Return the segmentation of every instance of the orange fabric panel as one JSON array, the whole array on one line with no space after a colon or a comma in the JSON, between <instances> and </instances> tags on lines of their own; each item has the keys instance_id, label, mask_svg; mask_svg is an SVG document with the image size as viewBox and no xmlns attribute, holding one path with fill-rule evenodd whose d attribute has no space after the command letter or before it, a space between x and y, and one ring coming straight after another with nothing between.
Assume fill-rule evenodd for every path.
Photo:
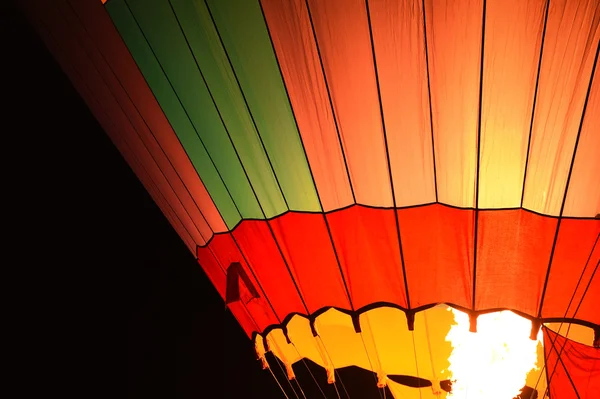
<instances>
[{"instance_id":1,"label":"orange fabric panel","mask_svg":"<svg viewBox=\"0 0 600 399\"><path fill-rule=\"evenodd\" d=\"M333 238L344 274L354 309L358 309L375 302L388 302L406 307L405 287L394 215L392 210L370 208L357 205L344 210L331 213L326 216L329 222Z\"/></svg>"},{"instance_id":2,"label":"orange fabric panel","mask_svg":"<svg viewBox=\"0 0 600 399\"><path fill-rule=\"evenodd\" d=\"M482 211L478 212L479 222L477 244L475 310L487 309L506 308L523 312L536 317L548 266L558 220L554 218L542 216L528 211L517 209L498 212L490 211Z\"/></svg>"},{"instance_id":3,"label":"orange fabric panel","mask_svg":"<svg viewBox=\"0 0 600 399\"><path fill-rule=\"evenodd\" d=\"M583 124L567 195L564 213L565 216L592 217L600 213L600 155L600 101L600 73L597 65Z\"/></svg>"},{"instance_id":4,"label":"orange fabric panel","mask_svg":"<svg viewBox=\"0 0 600 399\"><path fill-rule=\"evenodd\" d=\"M423 21L422 3L414 1L377 0L369 2L372 29L380 86L396 202L397 207L436 202L430 112Z\"/></svg>"},{"instance_id":5,"label":"orange fabric panel","mask_svg":"<svg viewBox=\"0 0 600 399\"><path fill-rule=\"evenodd\" d=\"M557 316L562 317L573 317L595 267L600 259L600 244L597 240L600 233L600 220L563 219L561 223L549 277L541 315L545 317ZM585 319L600 322L600 313L597 307L600 303L600 299L596 296L595 311L585 313ZM580 309L578 313L580 319L582 314ZM582 277L581 281L577 287L580 276ZM567 310L572 297L572 303ZM600 278L599 274L596 279Z\"/></svg>"},{"instance_id":6,"label":"orange fabric panel","mask_svg":"<svg viewBox=\"0 0 600 399\"><path fill-rule=\"evenodd\" d=\"M324 211L341 208L354 202L342 151L314 38L306 5L305 0L280 1L276 0L262 0L262 4L271 37L301 136Z\"/></svg>"},{"instance_id":7,"label":"orange fabric panel","mask_svg":"<svg viewBox=\"0 0 600 399\"><path fill-rule=\"evenodd\" d=\"M486 13L482 104L479 185L479 208L511 208L520 207L531 120L542 37L546 0L504 0L487 2Z\"/></svg>"},{"instance_id":8,"label":"orange fabric panel","mask_svg":"<svg viewBox=\"0 0 600 399\"><path fill-rule=\"evenodd\" d=\"M370 36L364 0L340 0L320 1L308 0L310 10L330 92L357 203L376 206L393 206L382 125Z\"/></svg>"},{"instance_id":9,"label":"orange fabric panel","mask_svg":"<svg viewBox=\"0 0 600 399\"><path fill-rule=\"evenodd\" d=\"M247 261L269 298L279 319L282 320L291 313L299 313L306 314L307 310L304 306L299 293L290 274L267 224L261 221L245 220L232 233Z\"/></svg>"},{"instance_id":10,"label":"orange fabric panel","mask_svg":"<svg viewBox=\"0 0 600 399\"><path fill-rule=\"evenodd\" d=\"M570 340L544 327L544 344L547 372L549 379L549 395L554 398L577 399L596 399L600 393L600 349L584 345Z\"/></svg>"},{"instance_id":11,"label":"orange fabric panel","mask_svg":"<svg viewBox=\"0 0 600 399\"><path fill-rule=\"evenodd\" d=\"M172 183L184 186L194 200L194 207L198 207L214 233L227 231L225 224L211 198L152 93L129 52L105 10L93 0L84 1L70 2L78 17L85 26L86 31L97 50L119 78L118 88L114 92L120 96L120 100L128 114L136 124L136 128L146 145L154 147L160 147L160 151L153 149L158 157L167 158L178 175ZM123 87L127 94L127 98L123 97ZM111 77L112 73L106 76Z\"/></svg>"},{"instance_id":12,"label":"orange fabric panel","mask_svg":"<svg viewBox=\"0 0 600 399\"><path fill-rule=\"evenodd\" d=\"M404 209L397 210L400 226L411 306L416 307L438 302L446 302L465 307L470 307L472 300L473 239L474 211L450 207L438 204Z\"/></svg>"},{"instance_id":13,"label":"orange fabric panel","mask_svg":"<svg viewBox=\"0 0 600 399\"><path fill-rule=\"evenodd\" d=\"M231 234L216 234L212 239L207 247L198 248L198 255L202 252L208 252L212 253L223 270L227 270L231 263L235 262L239 262L260 296L260 298L251 300L245 303L245 306L257 325L260 332L270 325L279 323L284 319L276 316L270 304L277 298L272 298L272 293L267 285L259 284L238 248ZM246 291L246 287L241 286L240 292ZM264 290L268 291L268 295Z\"/></svg>"},{"instance_id":14,"label":"orange fabric panel","mask_svg":"<svg viewBox=\"0 0 600 399\"><path fill-rule=\"evenodd\" d=\"M270 221L276 239L279 243L283 253L298 285L308 308L311 313L325 306L334 306L350 310L350 305L336 257L327 229L323 214L297 213L291 212L285 214Z\"/></svg>"},{"instance_id":15,"label":"orange fabric panel","mask_svg":"<svg viewBox=\"0 0 600 399\"><path fill-rule=\"evenodd\" d=\"M480 80L481 45L483 9L481 0L426 0L425 6L431 87L431 96L436 165L438 198L440 202L463 207L473 207L475 203L475 188L478 116Z\"/></svg>"},{"instance_id":16,"label":"orange fabric panel","mask_svg":"<svg viewBox=\"0 0 600 399\"><path fill-rule=\"evenodd\" d=\"M600 38L600 14L597 0L568 1L564 0L552 0L550 6L539 83L539 89L535 111L523 206L527 208L544 214L559 215L564 196L567 178L572 160L574 148L593 65Z\"/></svg>"}]
</instances>

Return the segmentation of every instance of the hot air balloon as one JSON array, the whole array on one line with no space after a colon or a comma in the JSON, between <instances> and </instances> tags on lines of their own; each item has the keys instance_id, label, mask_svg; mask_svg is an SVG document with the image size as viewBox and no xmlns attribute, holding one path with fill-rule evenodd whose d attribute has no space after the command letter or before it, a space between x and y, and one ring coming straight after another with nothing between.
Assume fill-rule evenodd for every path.
<instances>
[{"instance_id":1,"label":"hot air balloon","mask_svg":"<svg viewBox=\"0 0 600 399\"><path fill-rule=\"evenodd\" d=\"M600 137L600 79L597 65L600 39L600 3L596 0L62 0L22 0L21 7L105 130L200 264L247 335L265 369L281 365L291 381L302 362L313 362L331 385L342 391L339 370L353 365L373 373L373 385L397 397L600 398Z\"/></svg>"}]
</instances>

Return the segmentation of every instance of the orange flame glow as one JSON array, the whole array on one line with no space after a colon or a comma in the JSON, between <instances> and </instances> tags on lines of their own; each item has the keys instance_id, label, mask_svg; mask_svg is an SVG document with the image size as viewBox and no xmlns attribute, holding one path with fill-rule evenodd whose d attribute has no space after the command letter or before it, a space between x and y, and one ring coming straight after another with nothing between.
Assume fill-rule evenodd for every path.
<instances>
[{"instance_id":1,"label":"orange flame glow","mask_svg":"<svg viewBox=\"0 0 600 399\"><path fill-rule=\"evenodd\" d=\"M527 375L530 371L538 368L537 361L537 346L541 339L541 333L536 341L530 340L529 336L532 322L510 311L505 311L479 315L477 323L477 333L469 333L469 319L468 315L460 311L450 308L454 315L455 321L446 337L446 341L450 342L453 348L452 352L449 358L450 365L448 369L453 381L452 392L447 398L458 399L512 399L518 395L526 382Z\"/></svg>"}]
</instances>

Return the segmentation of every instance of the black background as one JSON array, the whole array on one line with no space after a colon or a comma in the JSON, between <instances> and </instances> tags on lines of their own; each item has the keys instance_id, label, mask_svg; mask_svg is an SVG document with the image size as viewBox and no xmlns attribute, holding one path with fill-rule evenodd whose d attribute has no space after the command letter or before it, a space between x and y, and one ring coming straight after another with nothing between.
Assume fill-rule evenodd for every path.
<instances>
[{"instance_id":1,"label":"black background","mask_svg":"<svg viewBox=\"0 0 600 399\"><path fill-rule=\"evenodd\" d=\"M3 85L2 118L3 154L6 178L4 196L12 204L4 209L15 226L11 241L18 247L20 272L25 274L28 294L22 295L26 310L17 310L19 318L28 319L26 353L19 356L31 372L26 385L59 397L72 392L79 397L182 398L255 398L284 397L270 373L261 369L250 341L232 316L200 267L92 115L85 104L19 9L3 2L0 6L1 19Z\"/></svg>"}]
</instances>

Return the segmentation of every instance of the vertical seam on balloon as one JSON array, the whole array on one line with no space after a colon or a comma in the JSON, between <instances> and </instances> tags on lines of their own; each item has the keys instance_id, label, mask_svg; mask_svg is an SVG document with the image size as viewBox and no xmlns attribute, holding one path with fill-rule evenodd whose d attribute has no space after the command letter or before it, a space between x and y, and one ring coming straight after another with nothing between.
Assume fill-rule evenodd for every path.
<instances>
[{"instance_id":1,"label":"vertical seam on balloon","mask_svg":"<svg viewBox=\"0 0 600 399\"><path fill-rule=\"evenodd\" d=\"M541 44L539 54L537 72L534 95L532 107L527 147L526 158L524 169L520 207L523 208L524 197L526 185L527 172L530 153L530 146L533 129L535 113L541 70L545 40L547 29L547 22L549 13L550 3L551 0L547 0L546 4Z\"/></svg>"},{"instance_id":2,"label":"vertical seam on balloon","mask_svg":"<svg viewBox=\"0 0 600 399\"><path fill-rule=\"evenodd\" d=\"M155 101L160 110L162 111L164 118L169 125L174 136L177 141L182 149L186 157L199 179L207 193L225 226L229 228L225 219L223 216L222 212L217 205L217 203L212 197L208 189L202 180L197 171L187 150L179 138L171 122L164 111L153 90L146 77L141 70L137 62L131 53L121 33L114 23L110 15L108 19L114 28L115 32L118 34L127 50L129 51L134 64L141 77L142 77ZM147 43L152 52L154 56L162 71L162 67L149 43ZM130 13L133 14L126 3ZM144 34L145 41L148 42ZM239 210L236 209L239 215ZM150 129L151 133L153 131ZM145 118L142 119L145 121ZM241 213L240 218L241 220ZM139 29L139 23L138 26ZM140 114L141 117L141 111Z\"/></svg>"},{"instance_id":3,"label":"vertical seam on balloon","mask_svg":"<svg viewBox=\"0 0 600 399\"><path fill-rule=\"evenodd\" d=\"M199 133L184 105L179 96L166 72L148 39L142 29L127 1L128 0L123 0L123 1L136 24L139 30L147 44L163 74L186 116L198 138L199 141L217 172L219 173L217 168ZM222 182L227 192L230 197L233 204L241 219L243 217L223 180ZM219 212L221 211L217 208Z\"/></svg>"},{"instance_id":4,"label":"vertical seam on balloon","mask_svg":"<svg viewBox=\"0 0 600 399\"><path fill-rule=\"evenodd\" d=\"M225 124L221 114L217 106L211 91L198 64L194 53L193 52L175 11L170 0L169 1L169 5L180 30L191 54L195 62L200 75L205 85L225 130L230 140L228 129ZM237 248L244 261L248 267L272 310L280 324L281 320L278 316L272 304L268 298L265 291L251 266L251 264L246 257L232 231L229 234ZM238 212L239 210L219 170L213 160L209 152L207 151L208 156L220 179ZM238 160L245 173L245 171L238 154ZM254 194L260 208L260 203L255 193ZM253 187L250 183L250 188L254 191ZM241 221L243 221L243 218L240 212ZM245 177L249 180L248 176ZM264 210L263 212L262 211L264 217ZM203 143L201 139L199 140Z\"/></svg>"},{"instance_id":5,"label":"vertical seam on balloon","mask_svg":"<svg viewBox=\"0 0 600 399\"><path fill-rule=\"evenodd\" d=\"M374 40L373 36L370 12L368 0L365 0L366 15L368 24L374 71L375 75L381 122L385 148L388 173L394 210L395 221L398 244L398 248L400 256L407 304L407 308L410 309L411 307L405 264L400 228L394 185L389 149L385 119L380 87L376 55Z\"/></svg>"},{"instance_id":6,"label":"vertical seam on balloon","mask_svg":"<svg viewBox=\"0 0 600 399\"><path fill-rule=\"evenodd\" d=\"M481 139L481 135L483 88L485 44L486 11L487 0L483 0L482 25L481 47L480 70L479 94L478 115L477 142L476 176L475 179L475 209L474 213L475 219L474 223L473 268L473 274L472 278L473 283L472 292L472 310L475 310L476 300L477 267L478 226L479 207L479 183Z\"/></svg>"},{"instance_id":7,"label":"vertical seam on balloon","mask_svg":"<svg viewBox=\"0 0 600 399\"><path fill-rule=\"evenodd\" d=\"M307 314L310 313L304 299L300 289L292 272L287 260L275 235L269 220L266 220L266 224L283 262L289 274L291 280L295 287L301 302L305 309ZM220 117L234 150L252 190L264 218L266 219L266 215L254 188L252 185L246 169L241 161L240 156L234 144L228 129L225 124L219 111ZM226 55L233 73L236 78L240 92L241 92L245 102L246 101L241 86L238 80L232 64L221 37L216 24L206 0L204 2L216 32L219 38L222 47ZM276 180L278 180L263 143L263 148ZM246 103L247 110L250 114L253 121L254 121L247 103ZM287 202L283 193L281 190L281 192L287 207ZM196 64L200 73L202 74L199 65L196 61ZM260 134L255 124L256 131L260 139ZM192 51L192 57L196 60L195 54ZM207 85L207 88L210 94L210 89Z\"/></svg>"},{"instance_id":8,"label":"vertical seam on balloon","mask_svg":"<svg viewBox=\"0 0 600 399\"><path fill-rule=\"evenodd\" d=\"M186 209L181 202L175 191L168 180L164 175L164 174L160 168L157 163L157 167L169 185L175 196L178 199L186 213L198 231L200 237L206 241L206 240L201 233ZM99 101L95 100L95 97L91 96L105 115L106 115L107 119L115 129L117 127L115 123ZM86 57L90 62L93 66L96 71L101 77L104 82L102 76L95 65L81 45L77 39L77 43L79 47L82 47L82 51ZM42 19L42 26L46 26L45 27L51 39L57 44L57 48L61 48L58 41L54 38L52 31L48 28ZM151 175L146 169L140 161L136 161L142 166L144 170L150 178L150 179L157 189L158 193L159 193L164 197L161 192ZM88 86L82 76L76 68L71 69L80 77L82 82L86 87L91 94L93 94L93 92ZM171 208L174 213L180 221L180 222L192 240L192 242L196 242L191 234L185 225L181 220L173 208ZM61 13L57 6L55 5L56 10L57 14L61 15L61 16L67 25L69 23ZM125 145L127 145L131 151L131 146L130 146L126 137L123 137ZM134 151L132 151L136 160L137 158ZM107 87L108 91L113 95L111 90ZM132 127L135 132L135 127L134 129L132 125ZM152 158L155 163L157 162ZM144 144L145 149L147 149ZM168 203L168 201L164 200Z\"/></svg>"},{"instance_id":9,"label":"vertical seam on balloon","mask_svg":"<svg viewBox=\"0 0 600 399\"><path fill-rule=\"evenodd\" d=\"M428 95L430 124L431 140L432 147L433 167L434 176L435 198L436 203L439 202L438 195L437 175L436 154L434 135L433 115L432 106L431 86L429 62L428 45L427 29L426 16L426 11L425 0L422 0L423 30L425 51L427 80Z\"/></svg>"},{"instance_id":10,"label":"vertical seam on balloon","mask_svg":"<svg viewBox=\"0 0 600 399\"><path fill-rule=\"evenodd\" d=\"M258 0L259 4L273 53L275 57L283 84L285 89L292 113L305 159L306 159L310 174L315 190L321 211L321 214L327 230L332 249L334 253L340 275L348 300L351 309L354 311L354 307L352 301L347 283L343 271L337 250L328 220L324 212L325 212L312 170L312 168L308 158L300 130L291 100L287 86L285 82L279 61L272 39L271 34L264 11L262 3L262 0Z\"/></svg>"},{"instance_id":11,"label":"vertical seam on balloon","mask_svg":"<svg viewBox=\"0 0 600 399\"><path fill-rule=\"evenodd\" d=\"M94 46L109 69L119 85L138 114L151 135L177 176L202 217L213 234L215 233L200 207L186 185L175 167L156 138L154 133L141 113L120 79L109 62L101 51L96 42L92 37L69 0L65 2L70 8L81 26L88 36L90 41ZM130 124L140 140L158 165L154 157L147 147L139 132L135 127L131 118L107 85L111 94L127 118ZM92 59L88 54L88 58ZM102 78L106 83L105 79Z\"/></svg>"},{"instance_id":12,"label":"vertical seam on balloon","mask_svg":"<svg viewBox=\"0 0 600 399\"><path fill-rule=\"evenodd\" d=\"M554 236L552 248L547 269L543 288L538 311L538 317L540 317L542 310L553 261L558 237L567 197L577 152L582 129L586 113L592 86L594 78L598 59L598 55L600 48L600 43L598 43L586 94L585 101L583 107L573 152L566 183L556 229Z\"/></svg>"},{"instance_id":13,"label":"vertical seam on balloon","mask_svg":"<svg viewBox=\"0 0 600 399\"><path fill-rule=\"evenodd\" d=\"M318 55L324 82L327 93L332 116L335 126L339 144L347 174L348 181L351 191L354 205L357 203L352 180L350 173L347 159L338 123L338 121L327 77L315 28L308 0L305 0L305 3L310 23L316 50Z\"/></svg>"},{"instance_id":14,"label":"vertical seam on balloon","mask_svg":"<svg viewBox=\"0 0 600 399\"><path fill-rule=\"evenodd\" d=\"M290 208L276 172L269 155L254 117L252 110L251 110L245 94L227 50L209 6L207 0L203 0L211 19L212 24L219 39L219 42L227 59L228 64L235 79L236 83L245 105L245 107L252 122L254 129L257 134L262 149L268 162L276 182L277 186L285 204L287 210L290 210ZM252 180L247 176L249 184L252 186ZM231 139L232 146L235 150L235 145ZM257 200L260 205L260 200L257 195ZM192 52L193 57L196 60L195 54ZM240 163L242 163L241 157L240 159ZM197 60L196 63L198 65Z\"/></svg>"}]
</instances>

